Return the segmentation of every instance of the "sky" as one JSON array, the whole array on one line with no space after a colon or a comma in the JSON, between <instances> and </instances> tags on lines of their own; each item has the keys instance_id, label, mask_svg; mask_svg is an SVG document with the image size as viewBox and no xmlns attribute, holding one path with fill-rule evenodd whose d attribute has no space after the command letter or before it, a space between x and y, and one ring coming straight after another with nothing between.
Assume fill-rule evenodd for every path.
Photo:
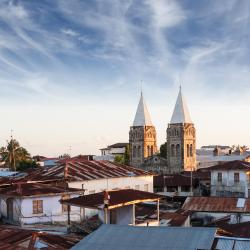
<instances>
[{"instance_id":1,"label":"sky","mask_svg":"<svg viewBox=\"0 0 250 250\"><path fill-rule=\"evenodd\" d=\"M250 145L250 13L250 1L244 0L211 1L171 0L42 0L38 1L26 0L0 0L0 145L4 146L9 138L12 130L15 138L34 155L57 156L64 153L79 154L99 154L99 149L114 143L128 141L128 133L133 121L142 88L147 105L157 132L158 146L166 141L166 126L170 122L180 83L188 104L192 119L197 131L197 146L212 144L232 145L237 144Z\"/></svg>"}]
</instances>

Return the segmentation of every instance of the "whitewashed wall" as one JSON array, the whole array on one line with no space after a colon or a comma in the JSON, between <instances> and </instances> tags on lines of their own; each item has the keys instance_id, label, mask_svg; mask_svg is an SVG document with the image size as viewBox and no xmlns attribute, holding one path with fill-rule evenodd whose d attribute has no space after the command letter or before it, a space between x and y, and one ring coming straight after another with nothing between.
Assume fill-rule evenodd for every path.
<instances>
[{"instance_id":1,"label":"whitewashed wall","mask_svg":"<svg viewBox=\"0 0 250 250\"><path fill-rule=\"evenodd\" d=\"M70 182L69 185L70 188L82 188L82 184L85 190L85 194L86 194L101 192L107 189L109 190L118 189L122 189L127 188L136 189L136 186L139 186L139 190L143 191L147 191L145 189L145 185L148 185L148 192L153 192L153 176L142 176L134 177L136 176L132 176L130 177L121 177L117 178L101 179L84 181L74 182Z\"/></svg>"},{"instance_id":2,"label":"whitewashed wall","mask_svg":"<svg viewBox=\"0 0 250 250\"><path fill-rule=\"evenodd\" d=\"M239 187L242 186L245 193L245 197L247 198L249 194L248 193L248 177L245 171L239 170L226 171L220 170L215 170L211 171L211 196L215 196L216 195L216 191L220 186L224 186L231 187L233 192L233 190L237 192ZM234 180L234 173L239 173L239 182L235 183ZM218 182L217 177L218 179L218 173L222 173L222 182Z\"/></svg>"},{"instance_id":3,"label":"whitewashed wall","mask_svg":"<svg viewBox=\"0 0 250 250\"><path fill-rule=\"evenodd\" d=\"M67 212L62 212L62 205L59 201L61 198L61 196L46 196L42 197L30 198L18 199L14 199L13 206L14 206L13 213L13 221L23 224L46 223L54 223L58 222L65 223L67 222ZM33 214L33 200L43 200L43 213L39 214ZM78 207L71 207L71 211L70 216L71 221L80 221L81 217L80 208ZM7 206L5 201L1 198L0 212L2 217L7 217ZM69 196L72 198L78 196L78 194Z\"/></svg>"}]
</instances>

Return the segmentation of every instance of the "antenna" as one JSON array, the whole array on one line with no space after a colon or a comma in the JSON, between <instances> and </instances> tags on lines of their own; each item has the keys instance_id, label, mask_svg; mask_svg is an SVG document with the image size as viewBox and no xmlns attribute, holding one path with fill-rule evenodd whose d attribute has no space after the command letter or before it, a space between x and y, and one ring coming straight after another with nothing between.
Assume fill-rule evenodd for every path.
<instances>
[{"instance_id":1,"label":"antenna","mask_svg":"<svg viewBox=\"0 0 250 250\"><path fill-rule=\"evenodd\" d=\"M11 139L13 139L13 129L11 129Z\"/></svg>"}]
</instances>

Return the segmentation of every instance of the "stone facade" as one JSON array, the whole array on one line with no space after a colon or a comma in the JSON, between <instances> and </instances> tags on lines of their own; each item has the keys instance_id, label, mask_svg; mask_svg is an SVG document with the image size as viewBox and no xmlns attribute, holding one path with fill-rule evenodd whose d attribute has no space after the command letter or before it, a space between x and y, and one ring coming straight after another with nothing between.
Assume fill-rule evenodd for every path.
<instances>
[{"instance_id":1,"label":"stone facade","mask_svg":"<svg viewBox=\"0 0 250 250\"><path fill-rule=\"evenodd\" d=\"M153 155L157 152L156 133L155 127L153 126L133 126L131 127L130 128L129 136L130 152L130 165L138 167L140 167L142 163L144 163L145 159Z\"/></svg>"},{"instance_id":2,"label":"stone facade","mask_svg":"<svg viewBox=\"0 0 250 250\"><path fill-rule=\"evenodd\" d=\"M192 171L196 170L196 131L192 123L181 123L177 124L169 124L167 130L167 156L169 172L173 173L177 173L183 171Z\"/></svg>"}]
</instances>

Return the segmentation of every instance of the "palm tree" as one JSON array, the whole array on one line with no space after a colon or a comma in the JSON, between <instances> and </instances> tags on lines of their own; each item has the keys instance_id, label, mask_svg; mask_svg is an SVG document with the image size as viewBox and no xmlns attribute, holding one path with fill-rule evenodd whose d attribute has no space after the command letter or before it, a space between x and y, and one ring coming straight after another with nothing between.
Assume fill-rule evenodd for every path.
<instances>
[{"instance_id":1,"label":"palm tree","mask_svg":"<svg viewBox=\"0 0 250 250\"><path fill-rule=\"evenodd\" d=\"M10 141L7 141L7 146L0 149L0 154L2 158L3 161L5 161L5 165L11 169L11 170L16 171L17 167L21 161L22 162L25 161L30 160L31 157L27 150L25 148L21 147L18 141L12 138L11 139Z\"/></svg>"}]
</instances>

